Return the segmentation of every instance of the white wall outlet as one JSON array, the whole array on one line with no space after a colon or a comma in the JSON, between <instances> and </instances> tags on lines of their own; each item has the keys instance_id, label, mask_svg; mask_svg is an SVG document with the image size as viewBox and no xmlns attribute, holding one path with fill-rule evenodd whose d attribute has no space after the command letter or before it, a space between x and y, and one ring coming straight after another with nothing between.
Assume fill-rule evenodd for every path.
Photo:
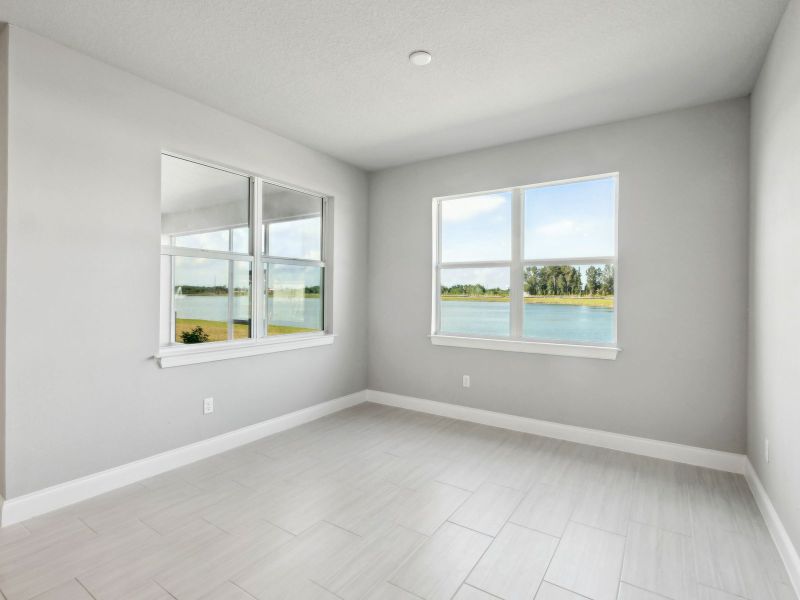
<instances>
[{"instance_id":1,"label":"white wall outlet","mask_svg":"<svg viewBox=\"0 0 800 600\"><path fill-rule=\"evenodd\" d=\"M203 414L205 415L210 414L214 412L214 397L210 397L203 400Z\"/></svg>"},{"instance_id":2,"label":"white wall outlet","mask_svg":"<svg viewBox=\"0 0 800 600\"><path fill-rule=\"evenodd\" d=\"M765 439L765 460L768 464L770 461L770 450L769 439Z\"/></svg>"},{"instance_id":3,"label":"white wall outlet","mask_svg":"<svg viewBox=\"0 0 800 600\"><path fill-rule=\"evenodd\" d=\"M470 387L470 376L468 375L463 375L462 380L462 385L465 389Z\"/></svg>"}]
</instances>

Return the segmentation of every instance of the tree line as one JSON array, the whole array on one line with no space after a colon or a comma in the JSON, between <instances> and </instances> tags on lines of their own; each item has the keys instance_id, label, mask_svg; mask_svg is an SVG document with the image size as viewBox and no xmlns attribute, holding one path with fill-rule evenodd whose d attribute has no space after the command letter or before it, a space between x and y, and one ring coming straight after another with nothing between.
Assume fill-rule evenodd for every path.
<instances>
[{"instance_id":1,"label":"tree line","mask_svg":"<svg viewBox=\"0 0 800 600\"><path fill-rule=\"evenodd\" d=\"M441 295L468 296L508 296L510 290L498 288L487 288L480 284L458 284L451 286L441 286Z\"/></svg>"},{"instance_id":2,"label":"tree line","mask_svg":"<svg viewBox=\"0 0 800 600\"><path fill-rule=\"evenodd\" d=\"M190 296L224 296L228 294L228 287L220 285L215 286L181 285L175 287L175 293L179 295ZM304 289L305 294L320 294L322 286L316 285L314 286L306 286ZM234 287L234 295L240 296L249 294L250 290L247 288L240 288Z\"/></svg>"},{"instance_id":3,"label":"tree line","mask_svg":"<svg viewBox=\"0 0 800 600\"><path fill-rule=\"evenodd\" d=\"M568 265L556 265L554 266L534 266L526 267L524 275L524 291L530 296L614 296L615 275L614 269L610 264L602 267L589 266L583 274L581 268ZM481 284L457 284L450 286L441 285L441 295L466 296L509 296L509 290L496 287L492 288L487 288Z\"/></svg>"},{"instance_id":4,"label":"tree line","mask_svg":"<svg viewBox=\"0 0 800 600\"><path fill-rule=\"evenodd\" d=\"M176 287L176 293L187 296L208 295L228 295L228 287L220 285L214 286L181 285Z\"/></svg>"},{"instance_id":5,"label":"tree line","mask_svg":"<svg viewBox=\"0 0 800 600\"><path fill-rule=\"evenodd\" d=\"M537 267L533 266L525 268L524 290L530 295L537 296L569 295L574 296L605 296L614 295L614 286L615 280L614 269L610 264L602 267L589 266L582 275L581 269L568 265L557 265Z\"/></svg>"}]
</instances>

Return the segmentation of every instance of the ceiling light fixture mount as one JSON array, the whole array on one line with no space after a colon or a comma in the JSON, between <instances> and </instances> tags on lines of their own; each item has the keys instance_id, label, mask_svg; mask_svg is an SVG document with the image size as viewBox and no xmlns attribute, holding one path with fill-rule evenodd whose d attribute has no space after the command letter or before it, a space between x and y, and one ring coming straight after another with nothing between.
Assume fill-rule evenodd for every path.
<instances>
[{"instance_id":1,"label":"ceiling light fixture mount","mask_svg":"<svg viewBox=\"0 0 800 600\"><path fill-rule=\"evenodd\" d=\"M417 66L424 66L428 65L432 61L432 57L430 53L424 50L417 50L410 53L408 58L412 65Z\"/></svg>"}]
</instances>

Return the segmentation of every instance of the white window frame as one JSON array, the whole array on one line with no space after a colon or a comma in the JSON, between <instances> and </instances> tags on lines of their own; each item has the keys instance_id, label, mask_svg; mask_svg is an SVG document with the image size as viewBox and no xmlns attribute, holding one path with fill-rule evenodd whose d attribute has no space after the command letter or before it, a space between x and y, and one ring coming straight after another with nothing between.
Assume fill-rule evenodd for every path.
<instances>
[{"instance_id":1,"label":"white window frame","mask_svg":"<svg viewBox=\"0 0 800 600\"><path fill-rule=\"evenodd\" d=\"M159 348L154 357L161 368L173 367L333 344L335 338L332 326L333 271L332 264L332 197L294 185L183 154L164 150L161 155L188 161L248 178L250 185L249 228L250 233L249 254L227 251L205 250L162 245L160 254L173 260L177 256L207 258L250 262L252 275L250 301L251 337L247 339L221 341L197 344L181 344L174 342L174 280L170 284L170 344ZM265 256L262 251L264 224L262 213L262 188L265 183L321 198L322 207L320 260L312 260ZM283 264L322 267L322 331L305 332L268 336L268 325L265 319L266 306L264 269L267 264ZM235 227L209 228L206 232L227 230ZM203 232L181 232L169 236L183 235ZM267 331L262 332L262 320ZM229 295L233 292L229 281ZM170 275L174 278L174 267Z\"/></svg>"},{"instance_id":2,"label":"white window frame","mask_svg":"<svg viewBox=\"0 0 800 600\"><path fill-rule=\"evenodd\" d=\"M619 204L619 172L606 173L470 193L435 197L432 201L432 235L433 239L431 332L430 339L433 345L578 357L615 360L620 349L618 345L619 293L618 242ZM565 340L547 340L523 337L524 300L523 279L524 269L529 266L558 265L590 265L595 264L611 264L614 268L615 283L614 306L614 342L607 344L583 344ZM524 192L529 189L600 179L615 178L614 217L614 256L581 257L535 260L524 260ZM487 268L492 267L509 268L510 277L510 337L479 336L440 332L440 310L441 270L449 268ZM508 192L512 193L511 241L511 260L491 261L442 262L442 231L441 208L444 201Z\"/></svg>"}]
</instances>

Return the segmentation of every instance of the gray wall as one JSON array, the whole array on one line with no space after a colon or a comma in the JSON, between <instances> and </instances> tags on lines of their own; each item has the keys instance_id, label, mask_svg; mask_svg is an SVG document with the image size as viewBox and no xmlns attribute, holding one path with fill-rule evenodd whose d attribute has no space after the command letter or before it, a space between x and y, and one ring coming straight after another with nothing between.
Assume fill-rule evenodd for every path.
<instances>
[{"instance_id":1,"label":"gray wall","mask_svg":"<svg viewBox=\"0 0 800 600\"><path fill-rule=\"evenodd\" d=\"M7 421L6 492L10 498L364 389L366 382L366 302L365 298L367 182L364 172L19 29L11 27L10 90L7 327ZM151 359L159 344L160 152L162 148L194 155L335 196L335 344L329 346L163 370ZM208 395L216 398L216 413L202 416L202 399Z\"/></svg>"},{"instance_id":2,"label":"gray wall","mask_svg":"<svg viewBox=\"0 0 800 600\"><path fill-rule=\"evenodd\" d=\"M747 303L748 99L739 99L422 162L374 173L370 181L370 275L369 386L373 389L616 432L735 452L745 450L745 392ZM619 343L623 350L616 361L596 360L432 346L428 340L430 317L431 197L608 172L620 170L619 273ZM461 388L461 374L472 375L472 388Z\"/></svg>"},{"instance_id":3,"label":"gray wall","mask_svg":"<svg viewBox=\"0 0 800 600\"><path fill-rule=\"evenodd\" d=\"M798 370L800 366L800 283L797 277L800 257L800 2L793 0L789 5L778 30L752 98L751 193L751 259L748 435L748 454L795 546L800 549L800 481L798 463L800 455L800 394L798 384ZM765 438L770 440L770 463L765 462Z\"/></svg>"},{"instance_id":4,"label":"gray wall","mask_svg":"<svg viewBox=\"0 0 800 600\"><path fill-rule=\"evenodd\" d=\"M5 415L5 397L6 385L5 378L6 334L6 270L7 208L7 147L8 103L8 68L9 28L5 25L0 25L0 503L5 495L5 450L6 438Z\"/></svg>"}]
</instances>

